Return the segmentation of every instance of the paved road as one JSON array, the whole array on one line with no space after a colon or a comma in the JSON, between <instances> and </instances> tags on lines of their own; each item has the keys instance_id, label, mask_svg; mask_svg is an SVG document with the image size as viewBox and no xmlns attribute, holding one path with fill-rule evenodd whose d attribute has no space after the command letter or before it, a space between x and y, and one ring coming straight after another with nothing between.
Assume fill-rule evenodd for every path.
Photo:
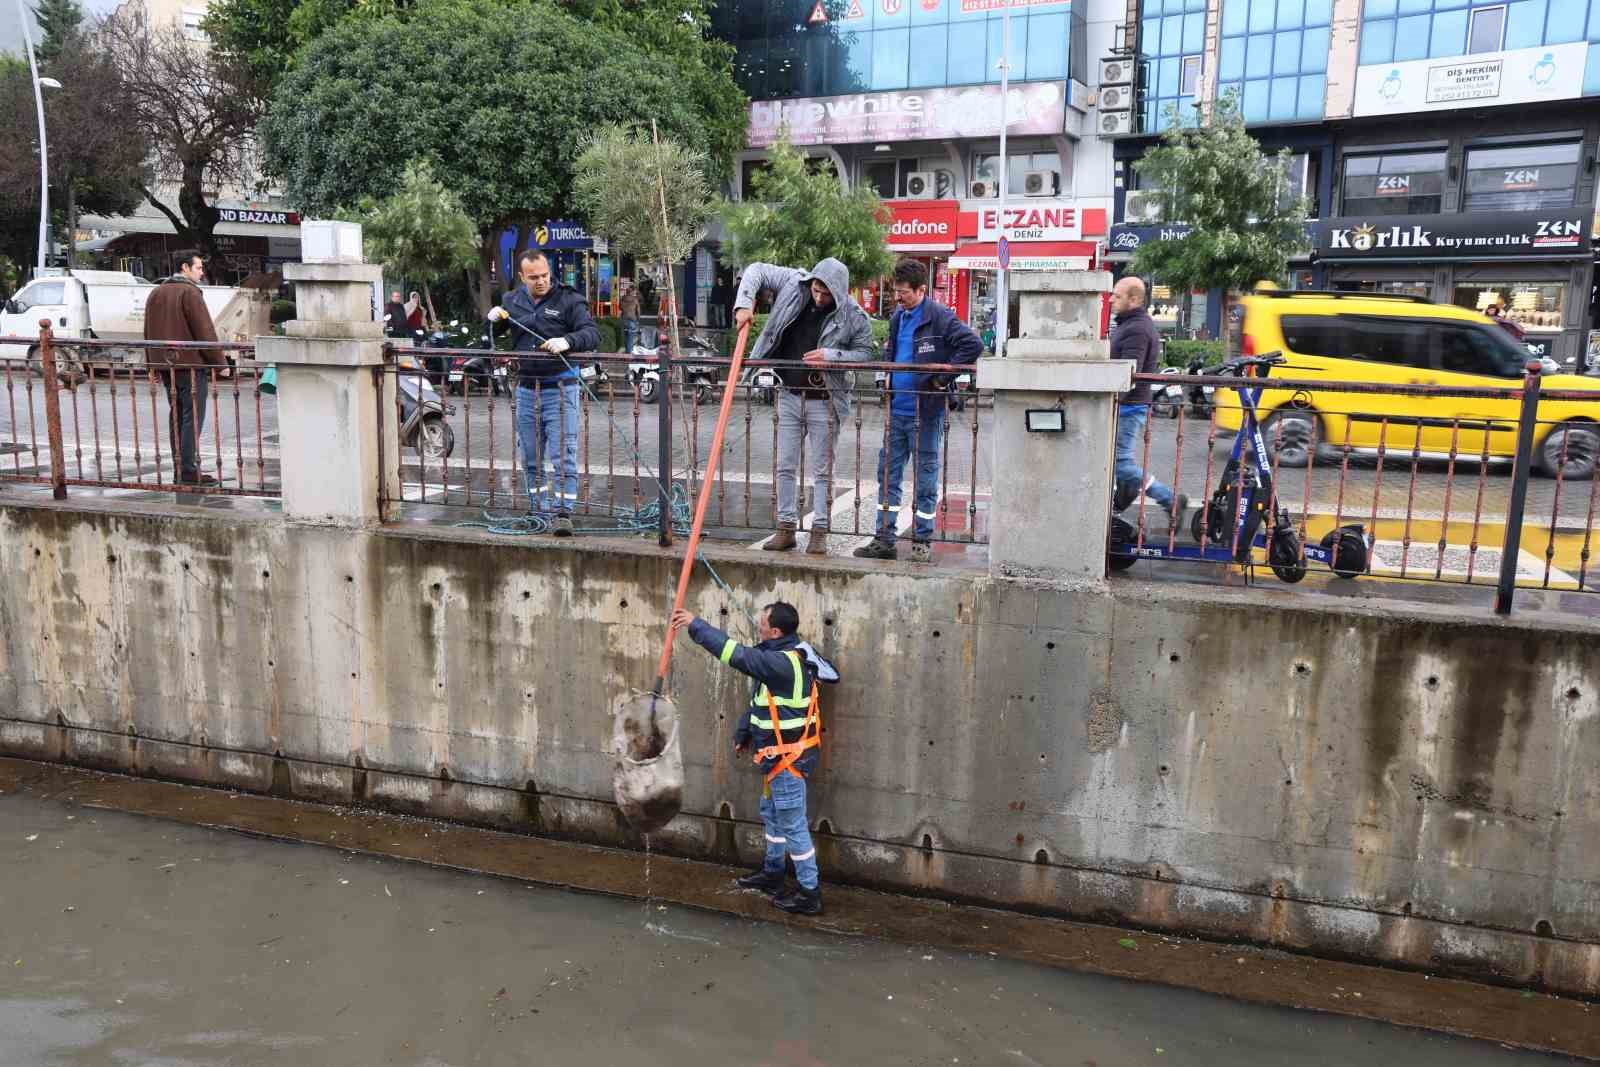
<instances>
[{"instance_id":1,"label":"paved road","mask_svg":"<svg viewBox=\"0 0 1600 1067\"><path fill-rule=\"evenodd\" d=\"M939 950L840 938L688 911L594 897L14 795L0 796L0 833L7 859L0 867L0 1061L30 1065L163 1064L596 1064L665 1067L738 1064L808 1067L825 1064L1320 1065L1385 1062L1438 1067L1556 1062L1553 1058L1357 1020L1235 1003L1226 999Z\"/></svg>"}]
</instances>

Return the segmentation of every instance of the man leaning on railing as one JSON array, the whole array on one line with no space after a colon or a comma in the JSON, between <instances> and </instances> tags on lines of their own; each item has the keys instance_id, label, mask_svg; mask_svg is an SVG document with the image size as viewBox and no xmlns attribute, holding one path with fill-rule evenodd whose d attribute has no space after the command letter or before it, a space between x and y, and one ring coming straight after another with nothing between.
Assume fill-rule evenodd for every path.
<instances>
[{"instance_id":1,"label":"man leaning on railing","mask_svg":"<svg viewBox=\"0 0 1600 1067\"><path fill-rule=\"evenodd\" d=\"M151 348L146 355L152 379L164 385L169 407L169 431L173 453L178 459L180 485L217 486L220 479L201 473L197 444L203 429L212 366L221 368L219 376L228 377L229 368L221 350L203 350ZM188 249L177 254L178 273L162 281L150 295L144 308L144 336L146 340L216 342L216 332L200 286L205 274L200 253Z\"/></svg>"},{"instance_id":2,"label":"man leaning on railing","mask_svg":"<svg viewBox=\"0 0 1600 1067\"><path fill-rule=\"evenodd\" d=\"M949 377L909 370L892 372L889 381L889 425L878 463L879 507L875 538L854 552L858 558L897 559L896 531L901 502L901 483L906 462L914 456L914 517L909 559L914 562L930 562ZM982 351L982 341L952 310L927 297L927 266L909 258L897 264L892 277L897 308L892 316L884 361L900 364L974 364Z\"/></svg>"}]
</instances>

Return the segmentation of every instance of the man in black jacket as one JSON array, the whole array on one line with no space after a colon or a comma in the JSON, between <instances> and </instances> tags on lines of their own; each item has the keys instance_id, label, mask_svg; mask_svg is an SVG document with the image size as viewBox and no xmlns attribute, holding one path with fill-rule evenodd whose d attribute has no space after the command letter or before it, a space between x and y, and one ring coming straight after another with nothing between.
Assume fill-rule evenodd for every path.
<instances>
[{"instance_id":1,"label":"man in black jacket","mask_svg":"<svg viewBox=\"0 0 1600 1067\"><path fill-rule=\"evenodd\" d=\"M760 643L752 647L739 644L719 629L680 608L672 617L673 633L687 626L691 639L722 662L754 679L748 706L742 709L734 736L734 751L741 756L751 749L767 780L760 805L767 850L761 870L738 879L738 886L771 894L775 906L788 912L815 915L822 911L816 850L809 832L806 807L807 781L818 763L820 730L817 682L837 682L837 670L797 636L798 611L786 602L773 602L762 611L758 628ZM783 892L786 856L793 861L799 888L794 892Z\"/></svg>"},{"instance_id":2,"label":"man in black jacket","mask_svg":"<svg viewBox=\"0 0 1600 1067\"><path fill-rule=\"evenodd\" d=\"M522 452L531 511L553 511L552 532L559 537L573 534L571 510L577 500L580 381L578 368L565 354L597 350L600 336L582 295L563 285L555 284L547 256L531 249L518 259L522 284L507 292L502 306L490 310L490 321L510 320L519 373L516 391L516 429ZM552 456L546 476L545 456Z\"/></svg>"},{"instance_id":3,"label":"man in black jacket","mask_svg":"<svg viewBox=\"0 0 1600 1067\"><path fill-rule=\"evenodd\" d=\"M1181 494L1175 496L1171 489L1142 470L1137 454L1152 400L1151 386L1136 382L1121 398L1118 411L1114 471L1116 483L1134 482L1177 524L1187 507L1187 497ZM1156 326L1145 308L1146 289L1142 280L1134 275L1119 280L1113 289L1111 308L1117 320L1110 338L1110 357L1134 362L1134 373L1151 374L1159 371L1161 342Z\"/></svg>"}]
</instances>

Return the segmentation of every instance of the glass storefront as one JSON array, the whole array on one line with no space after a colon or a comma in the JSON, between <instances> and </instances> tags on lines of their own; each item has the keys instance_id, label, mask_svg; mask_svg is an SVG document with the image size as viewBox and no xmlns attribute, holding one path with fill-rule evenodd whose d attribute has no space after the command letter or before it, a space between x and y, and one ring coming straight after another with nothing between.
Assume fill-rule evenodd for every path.
<instances>
[{"instance_id":1,"label":"glass storefront","mask_svg":"<svg viewBox=\"0 0 1600 1067\"><path fill-rule=\"evenodd\" d=\"M1441 211L1446 169L1446 151L1439 149L1419 152L1393 152L1345 157L1344 163L1342 215L1376 215L1434 214Z\"/></svg>"},{"instance_id":2,"label":"glass storefront","mask_svg":"<svg viewBox=\"0 0 1600 1067\"><path fill-rule=\"evenodd\" d=\"M1574 203L1580 154L1580 142L1573 142L1494 148L1472 148L1467 152L1466 187L1462 210L1467 211L1533 211L1570 206Z\"/></svg>"},{"instance_id":3,"label":"glass storefront","mask_svg":"<svg viewBox=\"0 0 1600 1067\"><path fill-rule=\"evenodd\" d=\"M1562 329L1567 289L1567 283L1551 281L1513 282L1476 281L1456 285L1452 302L1458 306L1482 312L1492 305L1499 305L1504 316L1530 333L1556 333Z\"/></svg>"},{"instance_id":4,"label":"glass storefront","mask_svg":"<svg viewBox=\"0 0 1600 1067\"><path fill-rule=\"evenodd\" d=\"M1364 292L1414 296L1426 299L1431 298L1432 282L1426 279L1410 279L1377 281L1362 279L1337 279L1330 283L1333 289L1349 292Z\"/></svg>"}]
</instances>

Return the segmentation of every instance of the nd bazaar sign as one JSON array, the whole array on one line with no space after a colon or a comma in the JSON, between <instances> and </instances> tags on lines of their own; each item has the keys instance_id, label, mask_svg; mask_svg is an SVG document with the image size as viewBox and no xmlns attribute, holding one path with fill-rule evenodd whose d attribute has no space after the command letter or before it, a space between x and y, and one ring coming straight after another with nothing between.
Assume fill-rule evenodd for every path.
<instances>
[{"instance_id":1,"label":"nd bazaar sign","mask_svg":"<svg viewBox=\"0 0 1600 1067\"><path fill-rule=\"evenodd\" d=\"M238 223L276 225L299 225L300 217L296 212L249 209L221 208L218 211L219 222L238 224Z\"/></svg>"}]
</instances>

